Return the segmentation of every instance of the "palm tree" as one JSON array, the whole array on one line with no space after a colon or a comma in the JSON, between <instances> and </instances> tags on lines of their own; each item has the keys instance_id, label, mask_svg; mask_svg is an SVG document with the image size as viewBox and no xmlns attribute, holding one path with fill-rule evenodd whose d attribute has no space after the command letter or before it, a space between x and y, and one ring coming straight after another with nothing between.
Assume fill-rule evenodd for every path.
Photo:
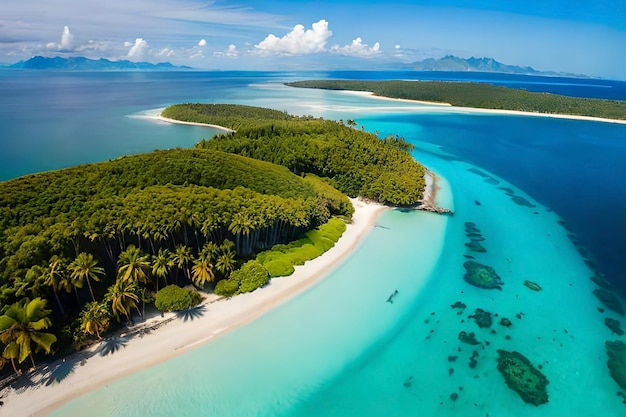
<instances>
[{"instance_id":1,"label":"palm tree","mask_svg":"<svg viewBox=\"0 0 626 417\"><path fill-rule=\"evenodd\" d=\"M130 312L132 308L137 308L137 304L140 300L138 295L139 289L138 283L134 281L123 281L118 279L115 284L108 289L105 299L111 303L111 309L113 313L118 320L120 315L125 315L132 324L132 318Z\"/></svg>"},{"instance_id":2,"label":"palm tree","mask_svg":"<svg viewBox=\"0 0 626 417\"><path fill-rule=\"evenodd\" d=\"M164 279L166 285L167 283L167 277L169 274L170 270L174 265L173 254L167 249L160 248L156 256L153 257L152 264L152 274L155 278L156 284L156 290L158 293L159 287L159 278Z\"/></svg>"},{"instance_id":3,"label":"palm tree","mask_svg":"<svg viewBox=\"0 0 626 417\"><path fill-rule=\"evenodd\" d=\"M228 228L234 235L235 233L236 245L238 252L245 254L247 252L241 249L246 247L247 239L254 227L253 221L251 215L246 211L241 211L234 214L231 222ZM242 234L246 239L243 245L240 238Z\"/></svg>"},{"instance_id":4,"label":"palm tree","mask_svg":"<svg viewBox=\"0 0 626 417\"><path fill-rule=\"evenodd\" d=\"M145 283L148 281L148 276L151 272L151 267L149 259L149 256L133 245L131 244L118 256L118 279L124 281L131 281Z\"/></svg>"},{"instance_id":5,"label":"palm tree","mask_svg":"<svg viewBox=\"0 0 626 417\"><path fill-rule=\"evenodd\" d=\"M84 333L97 336L98 339L101 339L101 333L107 330L110 325L110 313L105 303L99 302L88 302L80 314L80 328Z\"/></svg>"},{"instance_id":6,"label":"palm tree","mask_svg":"<svg viewBox=\"0 0 626 417\"><path fill-rule=\"evenodd\" d=\"M226 277L235 269L236 263L236 256L234 243L229 240L225 240L219 249L215 264L216 269Z\"/></svg>"},{"instance_id":7,"label":"palm tree","mask_svg":"<svg viewBox=\"0 0 626 417\"><path fill-rule=\"evenodd\" d=\"M29 356L34 369L35 365L33 354L33 342L35 345L35 353L43 349L47 353L51 353L51 345L57 340L56 336L50 333L41 332L51 326L51 320L47 317L51 310L45 309L46 304L46 300L38 297L32 300L25 298L20 301L9 306L4 315L0 316L0 340L5 346L2 356L6 359L10 359L16 373L18 373L15 363L16 358L20 364Z\"/></svg>"},{"instance_id":8,"label":"palm tree","mask_svg":"<svg viewBox=\"0 0 626 417\"><path fill-rule=\"evenodd\" d=\"M193 261L191 280L194 284L199 287L203 287L206 283L214 280L215 276L213 270L214 267L211 261L208 257L201 256Z\"/></svg>"},{"instance_id":9,"label":"palm tree","mask_svg":"<svg viewBox=\"0 0 626 417\"><path fill-rule=\"evenodd\" d=\"M104 269L98 265L98 261L89 253L81 252L71 264L69 265L70 275L74 280L74 287L82 288L82 282L86 280L93 301L95 301L95 297L91 285L90 280L99 281L101 277L105 274ZM80 282L80 286L76 285Z\"/></svg>"},{"instance_id":10,"label":"palm tree","mask_svg":"<svg viewBox=\"0 0 626 417\"><path fill-rule=\"evenodd\" d=\"M58 290L62 288L61 283L64 278L65 273L65 269L62 258L55 255L50 259L48 267L45 271L45 284L52 287L54 295L62 315L65 316L65 311L63 307L58 294ZM63 281L63 288L66 284L66 281Z\"/></svg>"},{"instance_id":11,"label":"palm tree","mask_svg":"<svg viewBox=\"0 0 626 417\"><path fill-rule=\"evenodd\" d=\"M182 270L184 271L188 279L190 279L190 275L188 265L192 261L193 257L190 247L180 244L176 246L174 255L173 260L179 271Z\"/></svg>"}]
</instances>

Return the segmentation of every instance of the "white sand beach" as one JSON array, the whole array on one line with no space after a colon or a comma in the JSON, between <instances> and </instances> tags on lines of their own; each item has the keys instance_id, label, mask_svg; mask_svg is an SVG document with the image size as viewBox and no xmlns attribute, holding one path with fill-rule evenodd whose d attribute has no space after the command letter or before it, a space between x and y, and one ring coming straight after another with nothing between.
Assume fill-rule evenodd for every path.
<instances>
[{"instance_id":1,"label":"white sand beach","mask_svg":"<svg viewBox=\"0 0 626 417\"><path fill-rule=\"evenodd\" d=\"M570 115L566 114L530 112L510 110L488 109L469 107L464 107L454 106L449 103L394 98L376 95L372 92L356 91L342 90L344 93L366 97L380 100L427 105L429 111L435 108L439 111L450 112L457 112L469 114L474 113L478 113L500 115L507 115L526 116L555 118L575 120L590 121L620 124L626 124L626 120L602 118L598 117Z\"/></svg>"},{"instance_id":2,"label":"white sand beach","mask_svg":"<svg viewBox=\"0 0 626 417\"><path fill-rule=\"evenodd\" d=\"M210 295L204 302L204 312L191 320L184 320L172 313L150 319L147 323L137 323L137 327L144 326L147 330L123 340L114 352L107 352L106 340L72 356L40 368L28 375L24 375L16 386L21 388L7 388L1 393L4 404L0 409L0 416L43 416L70 400L119 378L171 358L251 321L296 294L310 287L324 277L357 247L359 243L375 224L379 214L388 207L382 205L352 199L355 210L351 223L335 246L321 256L295 268L295 273L288 277L275 278L264 288L228 299L218 299ZM55 372L62 374L62 378L55 377Z\"/></svg>"},{"instance_id":3,"label":"white sand beach","mask_svg":"<svg viewBox=\"0 0 626 417\"><path fill-rule=\"evenodd\" d=\"M153 117L161 121L169 123L182 124L195 126L208 127L222 130L227 133L234 132L234 130L222 126L216 125L203 123L191 122L182 121L174 119L163 117L159 112L159 115Z\"/></svg>"}]
</instances>

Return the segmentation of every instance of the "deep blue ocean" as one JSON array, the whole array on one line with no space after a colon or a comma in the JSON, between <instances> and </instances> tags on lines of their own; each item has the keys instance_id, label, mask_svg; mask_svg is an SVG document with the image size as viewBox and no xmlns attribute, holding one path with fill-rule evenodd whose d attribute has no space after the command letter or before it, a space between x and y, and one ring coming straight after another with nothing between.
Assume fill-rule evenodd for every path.
<instances>
[{"instance_id":1,"label":"deep blue ocean","mask_svg":"<svg viewBox=\"0 0 626 417\"><path fill-rule=\"evenodd\" d=\"M382 415L547 417L581 415L623 416L624 406L608 373L604 341L616 338L604 325L604 317L621 318L616 312L599 312L589 276L601 272L626 294L626 222L622 215L626 208L626 125L531 116L495 115L366 97L348 93L284 87L286 81L323 78L378 79L433 79L475 81L575 96L626 100L626 83L618 81L488 74L395 72L112 72L104 73L0 71L0 116L0 180L157 149L187 147L216 133L210 128L166 124L151 117L165 106L181 102L221 102L253 105L334 119L353 119L367 131L401 135L416 146L414 156L443 177L438 203L456 210L452 217L395 210L385 212L360 246L326 279L251 323L184 354L97 389L56 411L55 416L91 415L128 416L185 414L195 416L378 416ZM497 348L518 350L542 366L549 379L550 404L532 407L507 388L495 367ZM467 257L465 225L469 221L478 224L489 252L471 255L497 269L506 284L501 292L470 287L462 278ZM478 306L514 319L512 328L481 329L449 306L459 299L468 304L467 315ZM468 347L457 339L458 331L470 329L484 342L481 347ZM539 282L544 290L537 293L523 286L524 279ZM396 289L399 297L392 305L383 300ZM515 203L508 193L513 193L528 205Z\"/></svg>"}]
</instances>

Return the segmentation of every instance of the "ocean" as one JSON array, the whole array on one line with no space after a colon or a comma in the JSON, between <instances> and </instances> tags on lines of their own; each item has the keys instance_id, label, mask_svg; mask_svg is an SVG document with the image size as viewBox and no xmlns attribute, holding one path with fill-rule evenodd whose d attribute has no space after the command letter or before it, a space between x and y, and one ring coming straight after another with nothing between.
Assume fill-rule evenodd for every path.
<instances>
[{"instance_id":1,"label":"ocean","mask_svg":"<svg viewBox=\"0 0 626 417\"><path fill-rule=\"evenodd\" d=\"M623 415L626 409L606 366L605 340L621 339L604 326L604 317L621 318L617 313L599 311L600 304L591 293L595 287L589 277L600 272L625 293L626 222L620 217L626 206L625 183L626 125L536 117L483 114L372 98L343 92L292 89L281 85L285 81L320 78L405 79L461 79L585 97L626 99L626 82L504 75L394 72L260 73L251 72L95 73L0 71L0 92L13 100L0 102L0 179L157 149L188 146L215 133L207 128L165 124L146 117L169 104L192 101L242 103L335 119L353 119L367 131L402 135L415 146L414 156L443 177L439 203L455 210L453 217L393 210L385 213L359 248L320 284L243 327L177 358L124 378L67 404L52 415L109 415L124 416L155 415L407 416L562 416ZM498 349L520 351L547 375L550 403L538 407L526 404L507 386L495 367ZM494 267L505 282L501 291L475 288L463 281L464 263L471 259ZM470 317L478 307L511 320L511 327L479 328ZM468 250L468 223L478 227L486 253ZM460 331L475 332L480 344L471 347L457 339ZM522 284L528 279L541 285L542 292L532 291ZM396 289L399 295L393 305L384 301ZM463 312L450 306L459 300L468 306Z\"/></svg>"}]
</instances>

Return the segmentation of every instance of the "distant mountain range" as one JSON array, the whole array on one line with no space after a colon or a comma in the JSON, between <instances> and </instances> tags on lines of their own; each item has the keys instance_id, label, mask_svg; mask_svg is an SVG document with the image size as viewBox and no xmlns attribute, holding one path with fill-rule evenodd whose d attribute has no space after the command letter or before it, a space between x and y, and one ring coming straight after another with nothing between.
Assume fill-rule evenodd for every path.
<instances>
[{"instance_id":1,"label":"distant mountain range","mask_svg":"<svg viewBox=\"0 0 626 417\"><path fill-rule=\"evenodd\" d=\"M9 66L9 68L46 70L49 69L72 70L158 70L163 71L170 70L191 69L191 67L181 66L175 66L169 62L165 62L154 64L146 62L134 62L126 60L113 61L103 58L96 60L83 57L71 57L67 58L61 57L51 57L35 56L29 59Z\"/></svg>"},{"instance_id":2,"label":"distant mountain range","mask_svg":"<svg viewBox=\"0 0 626 417\"><path fill-rule=\"evenodd\" d=\"M414 69L420 71L455 71L490 72L533 75L544 75L578 77L588 77L584 75L546 71L539 71L529 66L524 67L504 64L492 58L477 58L473 57L466 59L450 55L438 59L430 58L411 64Z\"/></svg>"}]
</instances>

